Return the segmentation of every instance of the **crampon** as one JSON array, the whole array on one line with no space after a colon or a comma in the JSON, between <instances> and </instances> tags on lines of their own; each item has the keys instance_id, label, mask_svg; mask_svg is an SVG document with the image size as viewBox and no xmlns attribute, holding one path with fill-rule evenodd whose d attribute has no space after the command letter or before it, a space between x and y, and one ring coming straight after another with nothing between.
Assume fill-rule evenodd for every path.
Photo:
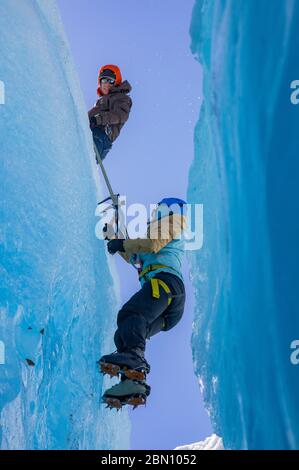
<instances>
[{"instance_id":1,"label":"crampon","mask_svg":"<svg viewBox=\"0 0 299 470\"><path fill-rule=\"evenodd\" d=\"M134 380L128 379L124 379L119 383L106 390L102 398L102 402L106 404L108 408L112 409L113 408L118 410L127 405L131 405L134 409L141 405L146 405L147 397L149 396L151 389L150 385L145 382L141 382Z\"/></svg>"},{"instance_id":2,"label":"crampon","mask_svg":"<svg viewBox=\"0 0 299 470\"><path fill-rule=\"evenodd\" d=\"M104 375L108 374L111 378L114 377L119 377L117 376L122 375L124 376L128 379L140 381L144 381L146 378L146 370L144 369L138 370L130 368L127 366L121 366L103 361L98 361L100 372L104 374Z\"/></svg>"},{"instance_id":3,"label":"crampon","mask_svg":"<svg viewBox=\"0 0 299 470\"><path fill-rule=\"evenodd\" d=\"M146 406L146 396L141 394L136 394L134 395L129 396L122 398L118 398L106 396L104 395L102 398L102 403L106 404L106 408L112 409L116 409L118 412L123 406L127 405L131 405L133 408L133 410L139 406L144 405Z\"/></svg>"}]
</instances>

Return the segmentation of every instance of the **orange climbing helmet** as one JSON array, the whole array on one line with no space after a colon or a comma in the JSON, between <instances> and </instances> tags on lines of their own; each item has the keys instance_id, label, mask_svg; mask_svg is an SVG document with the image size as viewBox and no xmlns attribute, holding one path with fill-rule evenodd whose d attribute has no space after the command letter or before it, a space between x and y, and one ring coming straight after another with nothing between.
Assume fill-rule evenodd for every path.
<instances>
[{"instance_id":1,"label":"orange climbing helmet","mask_svg":"<svg viewBox=\"0 0 299 470\"><path fill-rule=\"evenodd\" d=\"M122 76L119 67L115 65L109 64L101 67L99 71L98 78L98 84L97 93L100 97L102 94L100 84L101 77L102 78L106 77L113 78L115 81L115 85L117 86L121 84L122 80Z\"/></svg>"}]
</instances>

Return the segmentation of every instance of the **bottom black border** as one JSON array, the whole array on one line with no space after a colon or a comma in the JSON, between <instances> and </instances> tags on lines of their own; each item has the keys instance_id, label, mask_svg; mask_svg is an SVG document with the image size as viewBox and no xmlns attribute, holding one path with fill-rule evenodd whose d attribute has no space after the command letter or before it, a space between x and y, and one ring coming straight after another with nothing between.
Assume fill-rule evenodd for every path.
<instances>
[{"instance_id":1,"label":"bottom black border","mask_svg":"<svg viewBox=\"0 0 299 470\"><path fill-rule=\"evenodd\" d=\"M299 451L231 451L223 450L215 451L167 450L163 451L159 450L110 450L82 451L78 450L70 451L47 451L49 450L23 451L19 451L0 451L0 463L9 462L43 462L49 465L56 463L69 462L73 460L78 464L94 464L95 466L110 467L116 465L128 468L138 468L145 465L174 465L182 467L198 465L213 462L236 464L268 463L273 462L278 463L299 462Z\"/></svg>"}]
</instances>

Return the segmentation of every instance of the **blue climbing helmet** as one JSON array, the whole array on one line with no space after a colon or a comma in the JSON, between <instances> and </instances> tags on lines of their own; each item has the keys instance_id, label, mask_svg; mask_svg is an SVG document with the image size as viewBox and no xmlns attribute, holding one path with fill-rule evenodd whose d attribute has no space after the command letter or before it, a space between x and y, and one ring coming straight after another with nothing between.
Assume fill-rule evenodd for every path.
<instances>
[{"instance_id":1,"label":"blue climbing helmet","mask_svg":"<svg viewBox=\"0 0 299 470\"><path fill-rule=\"evenodd\" d=\"M178 198L171 197L169 198L163 198L157 205L157 218L161 218L165 216L171 215L175 213L177 214L184 215L186 211L186 206L187 202L183 200Z\"/></svg>"},{"instance_id":2,"label":"blue climbing helmet","mask_svg":"<svg viewBox=\"0 0 299 470\"><path fill-rule=\"evenodd\" d=\"M165 204L169 207L175 204L177 204L181 207L185 204L187 204L187 202L181 199L172 197L170 198L164 198L157 204L160 205Z\"/></svg>"}]
</instances>

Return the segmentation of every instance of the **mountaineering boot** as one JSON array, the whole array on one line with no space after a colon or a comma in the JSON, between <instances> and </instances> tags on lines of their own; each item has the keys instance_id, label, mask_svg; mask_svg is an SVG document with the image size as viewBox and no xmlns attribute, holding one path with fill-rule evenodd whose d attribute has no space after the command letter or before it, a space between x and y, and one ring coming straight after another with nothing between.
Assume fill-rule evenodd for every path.
<instances>
[{"instance_id":1,"label":"mountaineering boot","mask_svg":"<svg viewBox=\"0 0 299 470\"><path fill-rule=\"evenodd\" d=\"M141 405L146 405L147 396L149 396L151 388L149 385L144 382L126 379L106 390L102 398L102 402L106 404L108 408L112 409L113 408L117 409L117 411L126 405L132 405L134 409Z\"/></svg>"},{"instance_id":2,"label":"mountaineering boot","mask_svg":"<svg viewBox=\"0 0 299 470\"><path fill-rule=\"evenodd\" d=\"M129 350L125 350L121 352L115 351L114 353L102 356L98 362L101 372L105 375L106 373L112 377L120 375L128 379L140 381L144 381L146 379L146 375L150 372L150 366L146 360L144 356L144 352L138 348Z\"/></svg>"}]
</instances>

